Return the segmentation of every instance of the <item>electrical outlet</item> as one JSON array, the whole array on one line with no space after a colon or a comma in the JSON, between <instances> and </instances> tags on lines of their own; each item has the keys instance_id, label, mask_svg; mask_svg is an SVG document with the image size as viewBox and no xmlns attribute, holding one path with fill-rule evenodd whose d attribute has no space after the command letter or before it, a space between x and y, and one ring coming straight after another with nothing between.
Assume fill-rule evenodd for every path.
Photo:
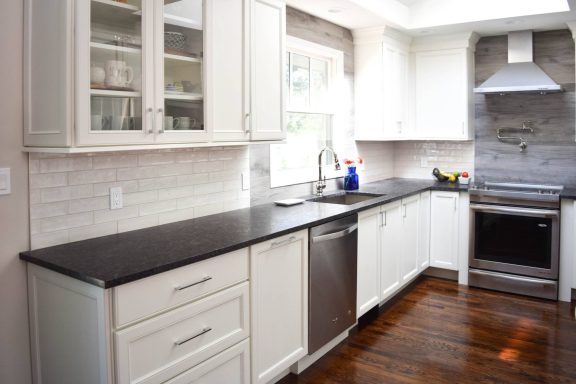
<instances>
[{"instance_id":1,"label":"electrical outlet","mask_svg":"<svg viewBox=\"0 0 576 384\"><path fill-rule=\"evenodd\" d=\"M123 208L123 199L122 188L120 187L113 187L111 188L110 189L110 209L112 210L119 209Z\"/></svg>"},{"instance_id":2,"label":"electrical outlet","mask_svg":"<svg viewBox=\"0 0 576 384\"><path fill-rule=\"evenodd\" d=\"M11 169L9 168L0 168L0 195L6 195L11 194Z\"/></svg>"}]
</instances>

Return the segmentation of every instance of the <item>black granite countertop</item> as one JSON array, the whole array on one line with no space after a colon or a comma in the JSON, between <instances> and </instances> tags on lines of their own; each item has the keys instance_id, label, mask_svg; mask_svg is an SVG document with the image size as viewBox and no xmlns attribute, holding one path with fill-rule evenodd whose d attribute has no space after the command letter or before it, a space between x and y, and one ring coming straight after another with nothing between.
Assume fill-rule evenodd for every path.
<instances>
[{"instance_id":1,"label":"black granite countertop","mask_svg":"<svg viewBox=\"0 0 576 384\"><path fill-rule=\"evenodd\" d=\"M560 194L561 198L572 199L576 199L576 186L567 186L569 187L564 187L564 188Z\"/></svg>"},{"instance_id":2,"label":"black granite countertop","mask_svg":"<svg viewBox=\"0 0 576 384\"><path fill-rule=\"evenodd\" d=\"M190 220L40 249L21 253L19 258L103 288L110 288L239 249L286 234L320 224L427 190L466 191L468 186L415 179L388 179L363 185L359 191L385 195L349 206L311 202L289 207L281 207L271 203ZM327 191L325 195L333 192Z\"/></svg>"}]
</instances>

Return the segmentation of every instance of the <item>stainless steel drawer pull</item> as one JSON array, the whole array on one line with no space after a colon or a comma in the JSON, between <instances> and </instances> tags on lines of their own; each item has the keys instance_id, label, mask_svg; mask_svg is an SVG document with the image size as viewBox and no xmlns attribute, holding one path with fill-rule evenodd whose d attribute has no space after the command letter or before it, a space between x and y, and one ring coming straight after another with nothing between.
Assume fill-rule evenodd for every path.
<instances>
[{"instance_id":1,"label":"stainless steel drawer pull","mask_svg":"<svg viewBox=\"0 0 576 384\"><path fill-rule=\"evenodd\" d=\"M211 276L207 276L205 277L199 281L181 286L175 287L176 292L177 291L180 291L194 286L205 282L211 280L212 278Z\"/></svg>"},{"instance_id":2,"label":"stainless steel drawer pull","mask_svg":"<svg viewBox=\"0 0 576 384\"><path fill-rule=\"evenodd\" d=\"M180 341L176 341L174 342L175 346L180 346L192 340L209 332L213 329L209 327L205 327L198 333L192 336Z\"/></svg>"},{"instance_id":3,"label":"stainless steel drawer pull","mask_svg":"<svg viewBox=\"0 0 576 384\"><path fill-rule=\"evenodd\" d=\"M297 239L296 238L295 236L292 236L287 239L280 241L276 242L272 242L271 247L272 248L277 247L282 245L287 244Z\"/></svg>"}]
</instances>

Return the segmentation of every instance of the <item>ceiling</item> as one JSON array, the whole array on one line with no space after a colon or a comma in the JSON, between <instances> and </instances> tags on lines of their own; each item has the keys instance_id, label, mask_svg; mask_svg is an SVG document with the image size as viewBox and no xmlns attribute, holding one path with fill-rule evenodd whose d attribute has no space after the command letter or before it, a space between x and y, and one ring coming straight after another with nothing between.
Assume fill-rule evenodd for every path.
<instances>
[{"instance_id":1,"label":"ceiling","mask_svg":"<svg viewBox=\"0 0 576 384\"><path fill-rule=\"evenodd\" d=\"M372 27L390 26L413 36L474 31L482 35L497 35L516 30L531 29L536 31L566 28L566 22L576 20L576 0L377 0L287 0L288 5L313 15L350 29L358 29Z\"/></svg>"}]
</instances>

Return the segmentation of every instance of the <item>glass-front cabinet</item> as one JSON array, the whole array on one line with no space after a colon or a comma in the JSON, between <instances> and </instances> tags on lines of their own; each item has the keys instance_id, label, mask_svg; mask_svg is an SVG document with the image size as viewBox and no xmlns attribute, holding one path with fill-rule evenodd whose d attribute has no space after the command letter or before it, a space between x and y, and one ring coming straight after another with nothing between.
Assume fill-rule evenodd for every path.
<instances>
[{"instance_id":1,"label":"glass-front cabinet","mask_svg":"<svg viewBox=\"0 0 576 384\"><path fill-rule=\"evenodd\" d=\"M24 142L31 151L48 148L55 152L89 152L90 147L106 150L138 149L145 145L158 144L162 147L221 141L280 140L285 137L283 110L284 93L285 0L24 0L25 23L24 72L25 123Z\"/></svg>"},{"instance_id":2,"label":"glass-front cabinet","mask_svg":"<svg viewBox=\"0 0 576 384\"><path fill-rule=\"evenodd\" d=\"M203 19L203 0L165 0L157 2L162 6L158 11L161 15L162 35L157 37L159 46L164 46L160 65L164 67L157 73L163 73L163 77L157 80L157 88L162 90L157 94L162 124L158 138L161 141L186 141L192 136L203 137L206 132L204 122L204 92L203 69L204 46Z\"/></svg>"},{"instance_id":3,"label":"glass-front cabinet","mask_svg":"<svg viewBox=\"0 0 576 384\"><path fill-rule=\"evenodd\" d=\"M78 130L77 138L80 145L104 145L141 144L202 141L208 140L204 126L203 77L203 0L92 0L77 3L79 18L89 20L90 30L77 32L78 44L78 124L89 128Z\"/></svg>"}]
</instances>

